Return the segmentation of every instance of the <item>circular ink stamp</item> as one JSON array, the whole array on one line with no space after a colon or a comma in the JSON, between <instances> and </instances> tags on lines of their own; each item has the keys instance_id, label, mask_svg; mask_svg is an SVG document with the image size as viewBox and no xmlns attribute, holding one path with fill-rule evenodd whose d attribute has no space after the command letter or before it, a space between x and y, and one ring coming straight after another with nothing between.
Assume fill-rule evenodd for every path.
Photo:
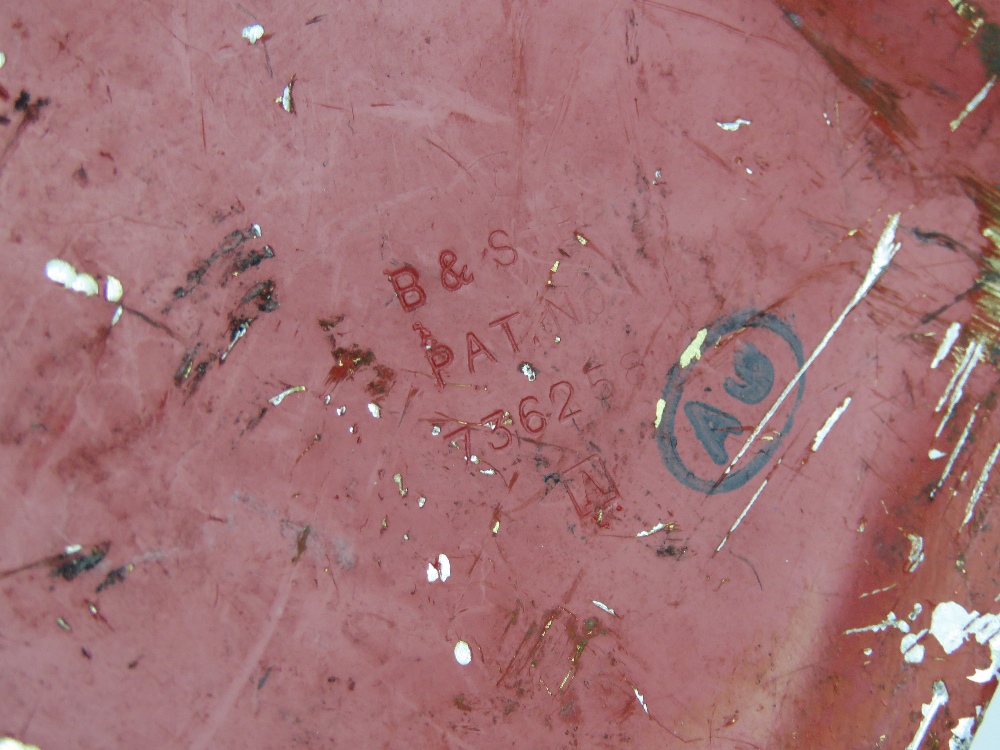
<instances>
[{"instance_id":1,"label":"circular ink stamp","mask_svg":"<svg viewBox=\"0 0 1000 750\"><path fill-rule=\"evenodd\" d=\"M715 321L700 337L668 372L662 395L663 406L657 431L657 439L664 463L673 475L688 488L707 494L723 493L739 488L755 476L770 460L793 425L794 417L805 391L805 376L800 379L793 397L786 400L747 452L728 475L723 473L782 390L804 363L801 343L789 324L769 312L745 310Z\"/></svg>"}]
</instances>

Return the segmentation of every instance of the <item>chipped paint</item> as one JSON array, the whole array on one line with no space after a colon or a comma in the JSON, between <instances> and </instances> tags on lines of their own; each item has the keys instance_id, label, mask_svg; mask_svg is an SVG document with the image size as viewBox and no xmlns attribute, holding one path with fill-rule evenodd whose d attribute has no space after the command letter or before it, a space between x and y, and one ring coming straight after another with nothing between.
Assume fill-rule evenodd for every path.
<instances>
[{"instance_id":1,"label":"chipped paint","mask_svg":"<svg viewBox=\"0 0 1000 750\"><path fill-rule=\"evenodd\" d=\"M454 647L454 655L456 660L460 665L465 666L469 665L472 660L472 653L469 644L463 640L459 640Z\"/></svg>"},{"instance_id":2,"label":"chipped paint","mask_svg":"<svg viewBox=\"0 0 1000 750\"><path fill-rule=\"evenodd\" d=\"M654 427L659 428L660 423L662 419L663 412L666 405L666 401L661 398L656 402L655 412Z\"/></svg>"},{"instance_id":3,"label":"chipped paint","mask_svg":"<svg viewBox=\"0 0 1000 750\"><path fill-rule=\"evenodd\" d=\"M116 325L120 320L124 310L123 306L118 305L115 310L113 314L111 322L111 326Z\"/></svg>"},{"instance_id":4,"label":"chipped paint","mask_svg":"<svg viewBox=\"0 0 1000 750\"><path fill-rule=\"evenodd\" d=\"M723 122L717 121L716 124L722 129L729 132L735 132L739 130L742 125L750 125L752 121L742 118L738 118L731 122Z\"/></svg>"},{"instance_id":5,"label":"chipped paint","mask_svg":"<svg viewBox=\"0 0 1000 750\"><path fill-rule=\"evenodd\" d=\"M615 611L611 608L605 604L601 602L596 600L592 600L592 602L595 606L612 615L616 615Z\"/></svg>"},{"instance_id":6,"label":"chipped paint","mask_svg":"<svg viewBox=\"0 0 1000 750\"><path fill-rule=\"evenodd\" d=\"M845 398L842 404L833 411L824 424L816 434L811 448L812 452L816 452L820 447L834 425L844 413L853 399L849 396Z\"/></svg>"},{"instance_id":7,"label":"chipped paint","mask_svg":"<svg viewBox=\"0 0 1000 750\"><path fill-rule=\"evenodd\" d=\"M965 118L973 112L982 102L996 83L998 77L994 74L980 90L968 103L961 113L950 124L950 129L954 132L961 125Z\"/></svg>"},{"instance_id":8,"label":"chipped paint","mask_svg":"<svg viewBox=\"0 0 1000 750\"><path fill-rule=\"evenodd\" d=\"M960 528L964 528L968 524L971 519L976 506L984 490L990 474L1000 454L1000 442L994 448L987 460L975 484L966 508L966 512Z\"/></svg>"},{"instance_id":9,"label":"chipped paint","mask_svg":"<svg viewBox=\"0 0 1000 750\"><path fill-rule=\"evenodd\" d=\"M306 391L306 385L298 385L286 389L273 397L269 400L272 405L277 406L281 404L285 397L294 393Z\"/></svg>"},{"instance_id":10,"label":"chipped paint","mask_svg":"<svg viewBox=\"0 0 1000 750\"><path fill-rule=\"evenodd\" d=\"M344 405L340 405L342 406L337 407L335 411L335 412L338 417L343 416L346 412L346 406Z\"/></svg>"},{"instance_id":11,"label":"chipped paint","mask_svg":"<svg viewBox=\"0 0 1000 750\"><path fill-rule=\"evenodd\" d=\"M901 245L895 238L901 214L897 213L890 216L873 251L869 267L861 284L850 301L808 358L799 369L726 468L722 476L727 476L763 431L809 368L825 348L851 312L867 294L888 267Z\"/></svg>"},{"instance_id":12,"label":"chipped paint","mask_svg":"<svg viewBox=\"0 0 1000 750\"><path fill-rule=\"evenodd\" d=\"M441 431L441 427L437 425L433 425L432 428L431 432L432 436L436 436L440 435Z\"/></svg>"},{"instance_id":13,"label":"chipped paint","mask_svg":"<svg viewBox=\"0 0 1000 750\"><path fill-rule=\"evenodd\" d=\"M962 327L959 322L952 322L947 330L937 350L930 366L931 369L936 369L939 365L950 352L958 338Z\"/></svg>"},{"instance_id":14,"label":"chipped paint","mask_svg":"<svg viewBox=\"0 0 1000 750\"><path fill-rule=\"evenodd\" d=\"M422 508L426 505L427 498L421 495L418 499L418 508Z\"/></svg>"},{"instance_id":15,"label":"chipped paint","mask_svg":"<svg viewBox=\"0 0 1000 750\"><path fill-rule=\"evenodd\" d=\"M6 59L7 59L6 55L4 52L0 51L0 68L3 68L6 63Z\"/></svg>"},{"instance_id":16,"label":"chipped paint","mask_svg":"<svg viewBox=\"0 0 1000 750\"><path fill-rule=\"evenodd\" d=\"M648 530L641 531L636 534L637 539L638 538L646 537L666 528L667 528L667 524L663 522L659 522Z\"/></svg>"},{"instance_id":17,"label":"chipped paint","mask_svg":"<svg viewBox=\"0 0 1000 750\"><path fill-rule=\"evenodd\" d=\"M694 339L685 349L680 356L679 363L682 368L688 367L692 361L701 359L702 353L702 347L707 337L708 331L706 327L698 331Z\"/></svg>"},{"instance_id":18,"label":"chipped paint","mask_svg":"<svg viewBox=\"0 0 1000 750\"><path fill-rule=\"evenodd\" d=\"M878 594L886 592L895 588L897 584L893 583L891 585L863 593L859 595L859 599Z\"/></svg>"},{"instance_id":19,"label":"chipped paint","mask_svg":"<svg viewBox=\"0 0 1000 750\"><path fill-rule=\"evenodd\" d=\"M640 693L635 685L632 685L632 688L635 695L640 704L647 715L649 714L649 710L644 698L644 696Z\"/></svg>"},{"instance_id":20,"label":"chipped paint","mask_svg":"<svg viewBox=\"0 0 1000 750\"><path fill-rule=\"evenodd\" d=\"M928 457L932 460L938 460L946 456L947 454L937 449L931 449L928 453Z\"/></svg>"},{"instance_id":21,"label":"chipped paint","mask_svg":"<svg viewBox=\"0 0 1000 750\"><path fill-rule=\"evenodd\" d=\"M768 479L765 479L750 500L716 549L716 553L720 551L741 523L768 483Z\"/></svg>"},{"instance_id":22,"label":"chipped paint","mask_svg":"<svg viewBox=\"0 0 1000 750\"><path fill-rule=\"evenodd\" d=\"M1000 665L1000 615L992 614L980 615L978 611L967 611L957 602L941 602L935 608L932 614L930 633L939 643L946 654L952 654L961 646L969 636L973 636L979 644L989 644L991 663L988 669L978 669L967 679L980 684L988 682L996 676Z\"/></svg>"},{"instance_id":23,"label":"chipped paint","mask_svg":"<svg viewBox=\"0 0 1000 750\"><path fill-rule=\"evenodd\" d=\"M286 86L285 86L281 95L275 99L275 103L279 104L284 111L291 114L295 114L295 106L292 94L293 87L295 82L295 77L294 75Z\"/></svg>"},{"instance_id":24,"label":"chipped paint","mask_svg":"<svg viewBox=\"0 0 1000 750\"><path fill-rule=\"evenodd\" d=\"M0 738L0 750L41 750L38 746L20 742L14 738L5 736L5 737Z\"/></svg>"},{"instance_id":25,"label":"chipped paint","mask_svg":"<svg viewBox=\"0 0 1000 750\"><path fill-rule=\"evenodd\" d=\"M904 633L910 633L910 627L906 621L900 620L891 610L884 621L873 625L845 630L845 635L867 632L880 632L889 628L895 628Z\"/></svg>"},{"instance_id":26,"label":"chipped paint","mask_svg":"<svg viewBox=\"0 0 1000 750\"><path fill-rule=\"evenodd\" d=\"M377 419L381 417L381 408L379 404L373 402L368 404L367 407L372 417Z\"/></svg>"},{"instance_id":27,"label":"chipped paint","mask_svg":"<svg viewBox=\"0 0 1000 750\"><path fill-rule=\"evenodd\" d=\"M924 546L924 541L923 537L912 533L908 533L907 537L910 543L910 551L908 557L908 563L907 572L911 573L915 572L919 565L925 559Z\"/></svg>"},{"instance_id":28,"label":"chipped paint","mask_svg":"<svg viewBox=\"0 0 1000 750\"><path fill-rule=\"evenodd\" d=\"M921 705L921 711L923 718L911 742L907 745L905 750L918 750L924 739L939 709L947 703L949 699L948 691L943 681L938 680L932 684L932 698L930 703Z\"/></svg>"},{"instance_id":29,"label":"chipped paint","mask_svg":"<svg viewBox=\"0 0 1000 750\"><path fill-rule=\"evenodd\" d=\"M252 45L261 39L264 35L264 29L262 25L258 24L253 24L242 29L241 36Z\"/></svg>"},{"instance_id":30,"label":"chipped paint","mask_svg":"<svg viewBox=\"0 0 1000 750\"><path fill-rule=\"evenodd\" d=\"M520 371L531 383L535 380L538 374L537 370L530 362L522 362L519 366Z\"/></svg>"},{"instance_id":31,"label":"chipped paint","mask_svg":"<svg viewBox=\"0 0 1000 750\"><path fill-rule=\"evenodd\" d=\"M945 468L936 486L930 493L930 498L933 499L936 494L944 484L952 469L959 453L969 436L972 427L975 422L976 417L979 407L978 403L970 417L947 461Z\"/></svg>"},{"instance_id":32,"label":"chipped paint","mask_svg":"<svg viewBox=\"0 0 1000 750\"><path fill-rule=\"evenodd\" d=\"M983 350L983 343L978 340L968 348L964 357L935 408L935 412L939 412L944 404L946 397L948 401L946 412L934 436L939 437L952 415L955 407L964 393L964 387L971 373L981 358Z\"/></svg>"}]
</instances>

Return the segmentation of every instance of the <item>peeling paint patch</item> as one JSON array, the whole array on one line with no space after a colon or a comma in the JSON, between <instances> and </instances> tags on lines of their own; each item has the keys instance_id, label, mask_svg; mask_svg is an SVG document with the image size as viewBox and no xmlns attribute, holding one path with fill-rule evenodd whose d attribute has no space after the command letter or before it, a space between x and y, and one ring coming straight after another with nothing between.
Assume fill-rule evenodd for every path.
<instances>
[{"instance_id":1,"label":"peeling paint patch","mask_svg":"<svg viewBox=\"0 0 1000 750\"><path fill-rule=\"evenodd\" d=\"M968 750L971 743L976 722L976 718L972 717L964 717L958 719L955 727L951 728L953 737L949 740L949 750ZM979 709L977 706L977 714Z\"/></svg>"},{"instance_id":2,"label":"peeling paint patch","mask_svg":"<svg viewBox=\"0 0 1000 750\"><path fill-rule=\"evenodd\" d=\"M912 633L904 635L901 641L900 650L903 655L905 662L913 664L922 662L925 655L925 647L918 642L927 634L928 630L925 629L915 634Z\"/></svg>"},{"instance_id":3,"label":"peeling paint patch","mask_svg":"<svg viewBox=\"0 0 1000 750\"><path fill-rule=\"evenodd\" d=\"M849 396L845 398L842 404L833 411L824 424L816 434L811 448L812 452L816 452L819 448L834 425L844 413L853 399Z\"/></svg>"},{"instance_id":4,"label":"peeling paint patch","mask_svg":"<svg viewBox=\"0 0 1000 750\"><path fill-rule=\"evenodd\" d=\"M688 367L692 361L701 359L702 353L702 347L707 337L708 331L706 327L698 331L694 339L682 353L679 359L680 366L684 368Z\"/></svg>"},{"instance_id":5,"label":"peeling paint patch","mask_svg":"<svg viewBox=\"0 0 1000 750\"><path fill-rule=\"evenodd\" d=\"M46 276L51 280L62 285L69 290L92 296L99 293L99 287L96 280L90 274L80 273L69 262L59 259L52 259L46 263Z\"/></svg>"},{"instance_id":6,"label":"peeling paint patch","mask_svg":"<svg viewBox=\"0 0 1000 750\"><path fill-rule=\"evenodd\" d=\"M921 705L921 711L923 718L911 742L906 746L906 750L918 750L924 739L931 724L939 709L947 703L949 699L948 692L944 682L939 680L934 682L932 686L932 697L930 703Z\"/></svg>"},{"instance_id":7,"label":"peeling paint patch","mask_svg":"<svg viewBox=\"0 0 1000 750\"><path fill-rule=\"evenodd\" d=\"M108 276L106 281L105 290L105 298L111 302L119 302L123 295L123 286L120 281L120 280L113 276Z\"/></svg>"},{"instance_id":8,"label":"peeling paint patch","mask_svg":"<svg viewBox=\"0 0 1000 750\"><path fill-rule=\"evenodd\" d=\"M0 750L39 750L39 746L23 743L11 737L2 737L0 740ZM2 67L2 62L0 62L0 67Z\"/></svg>"},{"instance_id":9,"label":"peeling paint patch","mask_svg":"<svg viewBox=\"0 0 1000 750\"><path fill-rule=\"evenodd\" d=\"M990 667L986 669L978 669L967 679L979 683L986 683L995 677L1000 667L1000 615L990 614L980 615L978 611L969 612L957 602L942 602L935 607L932 617L930 632L938 641L944 651L948 654L954 653L965 641L970 636L974 636L979 644L988 644L991 657Z\"/></svg>"},{"instance_id":10,"label":"peeling paint patch","mask_svg":"<svg viewBox=\"0 0 1000 750\"><path fill-rule=\"evenodd\" d=\"M368 409L373 418L377 419L381 417L381 408L379 404L375 403L368 403Z\"/></svg>"},{"instance_id":11,"label":"peeling paint patch","mask_svg":"<svg viewBox=\"0 0 1000 750\"><path fill-rule=\"evenodd\" d=\"M437 563L428 563L426 574L429 582L434 582L439 580L444 583L451 575L451 567L449 558L443 553L438 555Z\"/></svg>"}]
</instances>

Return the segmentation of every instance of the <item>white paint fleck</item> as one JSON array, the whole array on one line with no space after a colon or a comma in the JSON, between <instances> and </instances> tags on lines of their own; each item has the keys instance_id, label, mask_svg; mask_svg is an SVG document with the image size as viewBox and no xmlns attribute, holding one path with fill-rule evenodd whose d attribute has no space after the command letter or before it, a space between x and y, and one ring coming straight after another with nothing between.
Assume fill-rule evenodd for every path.
<instances>
[{"instance_id":1,"label":"white paint fleck","mask_svg":"<svg viewBox=\"0 0 1000 750\"><path fill-rule=\"evenodd\" d=\"M869 647L863 650L863 654L866 656L871 656L873 653L873 649Z\"/></svg>"},{"instance_id":2,"label":"white paint fleck","mask_svg":"<svg viewBox=\"0 0 1000 750\"><path fill-rule=\"evenodd\" d=\"M272 405L276 406L280 405L286 396L298 392L306 391L306 386L302 385L298 385L286 389L273 397L269 400Z\"/></svg>"},{"instance_id":3,"label":"white paint fleck","mask_svg":"<svg viewBox=\"0 0 1000 750\"><path fill-rule=\"evenodd\" d=\"M828 126L832 126L832 123L828 115L825 111L822 113L824 120Z\"/></svg>"},{"instance_id":4,"label":"white paint fleck","mask_svg":"<svg viewBox=\"0 0 1000 750\"><path fill-rule=\"evenodd\" d=\"M739 461L744 456L810 367L824 349L850 313L866 295L885 271L902 244L894 240L901 214L897 213L891 215L873 251L869 268L861 284L850 301L808 358L796 373L726 468L724 476L728 475Z\"/></svg>"},{"instance_id":5,"label":"white paint fleck","mask_svg":"<svg viewBox=\"0 0 1000 750\"><path fill-rule=\"evenodd\" d=\"M967 505L965 515L960 528L964 528L970 521L974 512L976 506L984 490L990 474L995 464L1000 453L1000 443L998 443L988 458L974 487Z\"/></svg>"},{"instance_id":6,"label":"white paint fleck","mask_svg":"<svg viewBox=\"0 0 1000 750\"><path fill-rule=\"evenodd\" d=\"M929 632L925 629L917 633L905 634L901 640L900 651L903 655L904 661L912 664L921 663L925 655L925 647L918 642Z\"/></svg>"},{"instance_id":7,"label":"white paint fleck","mask_svg":"<svg viewBox=\"0 0 1000 750\"><path fill-rule=\"evenodd\" d=\"M843 632L846 635L867 632L878 632L892 628L898 629L904 633L909 633L910 629L908 623L898 618L894 613L890 611L885 620L880 623L864 627L849 629Z\"/></svg>"},{"instance_id":8,"label":"white paint fleck","mask_svg":"<svg viewBox=\"0 0 1000 750\"><path fill-rule=\"evenodd\" d=\"M82 550L82 545L78 544L73 544L65 547L64 552L65 555L72 555Z\"/></svg>"},{"instance_id":9,"label":"white paint fleck","mask_svg":"<svg viewBox=\"0 0 1000 750\"><path fill-rule=\"evenodd\" d=\"M89 274L77 272L74 266L66 261L59 259L52 259L46 263L46 276L51 280L62 285L69 290L79 292L91 296L99 294L99 287L96 280Z\"/></svg>"},{"instance_id":10,"label":"white paint fleck","mask_svg":"<svg viewBox=\"0 0 1000 750\"><path fill-rule=\"evenodd\" d=\"M661 169L657 169L654 174L654 178L652 182L653 185L658 185L662 179Z\"/></svg>"},{"instance_id":11,"label":"white paint fleck","mask_svg":"<svg viewBox=\"0 0 1000 750\"><path fill-rule=\"evenodd\" d=\"M11 737L2 737L0 740L0 750L39 750L39 746L23 743Z\"/></svg>"},{"instance_id":12,"label":"white paint fleck","mask_svg":"<svg viewBox=\"0 0 1000 750\"><path fill-rule=\"evenodd\" d=\"M488 469L480 469L480 473L485 475L489 475L491 476L496 474L497 473L495 469L491 468L486 468Z\"/></svg>"},{"instance_id":13,"label":"white paint fleck","mask_svg":"<svg viewBox=\"0 0 1000 750\"><path fill-rule=\"evenodd\" d=\"M636 534L636 537L639 538L649 536L665 528L666 528L666 524L661 521L648 530L641 531Z\"/></svg>"},{"instance_id":14,"label":"white paint fleck","mask_svg":"<svg viewBox=\"0 0 1000 750\"><path fill-rule=\"evenodd\" d=\"M295 109L294 101L292 95L292 91L295 80L294 76L284 88L281 96L275 99L275 102L280 105L282 109L288 113L294 113Z\"/></svg>"},{"instance_id":15,"label":"white paint fleck","mask_svg":"<svg viewBox=\"0 0 1000 750\"><path fill-rule=\"evenodd\" d=\"M260 225L255 223L250 226L253 237L258 238L262 237L262 231Z\"/></svg>"},{"instance_id":16,"label":"white paint fleck","mask_svg":"<svg viewBox=\"0 0 1000 750\"><path fill-rule=\"evenodd\" d=\"M255 25L248 26L242 29L241 35L245 39L252 45L254 44L262 38L264 34L264 28L259 24L253 24Z\"/></svg>"},{"instance_id":17,"label":"white paint fleck","mask_svg":"<svg viewBox=\"0 0 1000 750\"><path fill-rule=\"evenodd\" d=\"M931 369L936 369L950 352L960 333L962 326L958 321L951 323L944 336L930 365Z\"/></svg>"},{"instance_id":18,"label":"white paint fleck","mask_svg":"<svg viewBox=\"0 0 1000 750\"><path fill-rule=\"evenodd\" d=\"M968 438L972 427L975 421L979 406L977 403L960 437L950 455L940 479L936 486L931 492L929 496L932 499L941 488L949 475L953 467L959 453Z\"/></svg>"},{"instance_id":19,"label":"white paint fleck","mask_svg":"<svg viewBox=\"0 0 1000 750\"><path fill-rule=\"evenodd\" d=\"M426 573L427 578L428 582L436 582L439 578L439 573L434 563L428 563Z\"/></svg>"},{"instance_id":20,"label":"white paint fleck","mask_svg":"<svg viewBox=\"0 0 1000 750\"><path fill-rule=\"evenodd\" d=\"M442 582L446 581L451 576L451 567L449 558L445 554L441 553L438 557L438 568L440 573L440 577Z\"/></svg>"},{"instance_id":21,"label":"white paint fleck","mask_svg":"<svg viewBox=\"0 0 1000 750\"><path fill-rule=\"evenodd\" d=\"M636 686L632 685L633 690L636 697L643 709L648 716L649 710L647 705L642 694L638 690Z\"/></svg>"},{"instance_id":22,"label":"white paint fleck","mask_svg":"<svg viewBox=\"0 0 1000 750\"><path fill-rule=\"evenodd\" d=\"M440 435L441 431L441 427L437 425L433 425L432 428L431 432L432 436L436 436Z\"/></svg>"},{"instance_id":23,"label":"white paint fleck","mask_svg":"<svg viewBox=\"0 0 1000 750\"><path fill-rule=\"evenodd\" d=\"M948 702L949 696L944 682L939 680L934 682L932 686L932 698L930 703L922 705L921 710L923 718L911 742L907 745L905 750L918 750L938 710Z\"/></svg>"},{"instance_id":24,"label":"white paint fleck","mask_svg":"<svg viewBox=\"0 0 1000 750\"><path fill-rule=\"evenodd\" d=\"M538 372L531 364L527 362L523 362L520 366L520 371L528 380L532 382L536 379Z\"/></svg>"},{"instance_id":25,"label":"white paint fleck","mask_svg":"<svg viewBox=\"0 0 1000 750\"><path fill-rule=\"evenodd\" d=\"M419 508L423 508L426 504L427 498L421 495L418 499L418 506Z\"/></svg>"},{"instance_id":26,"label":"white paint fleck","mask_svg":"<svg viewBox=\"0 0 1000 750\"><path fill-rule=\"evenodd\" d=\"M339 417L339 416L343 416L346 412L346 406L344 405L340 405L335 411L336 415Z\"/></svg>"},{"instance_id":27,"label":"white paint fleck","mask_svg":"<svg viewBox=\"0 0 1000 750\"><path fill-rule=\"evenodd\" d=\"M396 473L393 478L398 488L401 497L405 497L408 493L408 489L403 486L403 481L401 473Z\"/></svg>"},{"instance_id":28,"label":"white paint fleck","mask_svg":"<svg viewBox=\"0 0 1000 750\"><path fill-rule=\"evenodd\" d=\"M738 118L731 122L717 122L717 125L722 129L729 132L735 132L739 130L742 125L750 125L752 121L742 118Z\"/></svg>"},{"instance_id":29,"label":"white paint fleck","mask_svg":"<svg viewBox=\"0 0 1000 750\"><path fill-rule=\"evenodd\" d=\"M454 655L456 660L460 665L465 666L469 665L472 660L472 653L469 644L463 640L459 640L454 647Z\"/></svg>"},{"instance_id":30,"label":"white paint fleck","mask_svg":"<svg viewBox=\"0 0 1000 750\"><path fill-rule=\"evenodd\" d=\"M0 52L0 68L2 68L6 63L6 54L1 51Z\"/></svg>"},{"instance_id":31,"label":"white paint fleck","mask_svg":"<svg viewBox=\"0 0 1000 750\"><path fill-rule=\"evenodd\" d=\"M928 457L932 460L938 460L946 456L947 454L937 449L931 449L928 453Z\"/></svg>"},{"instance_id":32,"label":"white paint fleck","mask_svg":"<svg viewBox=\"0 0 1000 750\"><path fill-rule=\"evenodd\" d=\"M662 398L657 401L655 410L655 414L654 427L658 428L662 419L663 412L666 405L666 401Z\"/></svg>"},{"instance_id":33,"label":"white paint fleck","mask_svg":"<svg viewBox=\"0 0 1000 750\"><path fill-rule=\"evenodd\" d=\"M998 77L995 73L969 102L957 118L950 123L950 129L954 132L959 127L966 117L974 111L982 102L996 83Z\"/></svg>"},{"instance_id":34,"label":"white paint fleck","mask_svg":"<svg viewBox=\"0 0 1000 750\"><path fill-rule=\"evenodd\" d=\"M119 321L122 315L124 310L123 306L118 305L115 310L113 314L111 322L111 326L116 325Z\"/></svg>"},{"instance_id":35,"label":"white paint fleck","mask_svg":"<svg viewBox=\"0 0 1000 750\"><path fill-rule=\"evenodd\" d=\"M910 550L908 558L909 565L906 572L913 573L925 558L925 554L923 550L924 546L924 541L923 537L912 533L908 533L907 537L910 543Z\"/></svg>"},{"instance_id":36,"label":"white paint fleck","mask_svg":"<svg viewBox=\"0 0 1000 750\"><path fill-rule=\"evenodd\" d=\"M592 603L600 609L612 615L616 615L615 611L611 608L605 604L601 602L596 600L592 600Z\"/></svg>"},{"instance_id":37,"label":"white paint fleck","mask_svg":"<svg viewBox=\"0 0 1000 750\"><path fill-rule=\"evenodd\" d=\"M824 424L816 434L811 448L812 452L816 452L820 447L834 425L844 413L853 399L849 395L830 415Z\"/></svg>"},{"instance_id":38,"label":"white paint fleck","mask_svg":"<svg viewBox=\"0 0 1000 750\"><path fill-rule=\"evenodd\" d=\"M324 401L325 405L329 405L331 401L331 395L328 394L324 397Z\"/></svg>"},{"instance_id":39,"label":"white paint fleck","mask_svg":"<svg viewBox=\"0 0 1000 750\"><path fill-rule=\"evenodd\" d=\"M369 403L367 408L371 415L376 419L381 417L381 408L379 404L375 403Z\"/></svg>"},{"instance_id":40,"label":"white paint fleck","mask_svg":"<svg viewBox=\"0 0 1000 750\"><path fill-rule=\"evenodd\" d=\"M76 276L71 285L70 290L82 293L88 296L96 296L99 292L99 286L95 278L89 274L81 273Z\"/></svg>"},{"instance_id":41,"label":"white paint fleck","mask_svg":"<svg viewBox=\"0 0 1000 750\"><path fill-rule=\"evenodd\" d=\"M106 280L105 289L105 298L111 302L119 302L123 295L123 286L120 281L120 280L113 276L108 276Z\"/></svg>"},{"instance_id":42,"label":"white paint fleck","mask_svg":"<svg viewBox=\"0 0 1000 750\"><path fill-rule=\"evenodd\" d=\"M908 616L908 620L915 621L917 617L921 614L923 610L923 606L919 602L914 604L914 608Z\"/></svg>"},{"instance_id":43,"label":"white paint fleck","mask_svg":"<svg viewBox=\"0 0 1000 750\"><path fill-rule=\"evenodd\" d=\"M680 356L679 363L683 369L690 365L692 361L701 359L702 353L702 347L706 339L708 331L706 327L698 331L694 339L685 349Z\"/></svg>"}]
</instances>

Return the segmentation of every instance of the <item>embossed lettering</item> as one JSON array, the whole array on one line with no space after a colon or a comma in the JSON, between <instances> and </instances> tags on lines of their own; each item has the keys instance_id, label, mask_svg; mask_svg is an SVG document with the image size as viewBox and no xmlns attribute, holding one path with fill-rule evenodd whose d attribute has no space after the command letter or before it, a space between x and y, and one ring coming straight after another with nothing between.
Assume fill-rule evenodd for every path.
<instances>
[{"instance_id":1,"label":"embossed lettering","mask_svg":"<svg viewBox=\"0 0 1000 750\"><path fill-rule=\"evenodd\" d=\"M439 256L439 263L441 270L441 282L445 289L451 292L457 291L461 287L474 281L474 277L473 273L469 271L467 265L463 265L460 271L457 272L452 269L457 260L456 254L451 249L446 249L441 252Z\"/></svg>"},{"instance_id":2,"label":"embossed lettering","mask_svg":"<svg viewBox=\"0 0 1000 750\"><path fill-rule=\"evenodd\" d=\"M498 361L496 357L482 342L473 332L467 332L466 336L467 340L467 354L468 368L470 373L475 373L474 358L482 353L494 362Z\"/></svg>"},{"instance_id":3,"label":"embossed lettering","mask_svg":"<svg viewBox=\"0 0 1000 750\"><path fill-rule=\"evenodd\" d=\"M509 321L520 313L514 312L497 319L489 323L490 327L500 326L506 335L509 342L511 344L513 353L517 353L519 350L516 339L511 329Z\"/></svg>"},{"instance_id":4,"label":"embossed lettering","mask_svg":"<svg viewBox=\"0 0 1000 750\"><path fill-rule=\"evenodd\" d=\"M408 264L394 270L386 272L404 312L413 312L426 303L426 295L423 289L419 284L419 272Z\"/></svg>"},{"instance_id":5,"label":"embossed lettering","mask_svg":"<svg viewBox=\"0 0 1000 750\"><path fill-rule=\"evenodd\" d=\"M494 236L502 235L502 241L508 241L509 236L505 230L495 230L490 233L488 240L489 249L497 251L497 255L504 253L505 262L499 259L499 257L494 257L494 262L499 266L509 266L514 264L518 259L518 254L515 248L511 245L504 245L494 244ZM484 256L486 251L484 249Z\"/></svg>"}]
</instances>

